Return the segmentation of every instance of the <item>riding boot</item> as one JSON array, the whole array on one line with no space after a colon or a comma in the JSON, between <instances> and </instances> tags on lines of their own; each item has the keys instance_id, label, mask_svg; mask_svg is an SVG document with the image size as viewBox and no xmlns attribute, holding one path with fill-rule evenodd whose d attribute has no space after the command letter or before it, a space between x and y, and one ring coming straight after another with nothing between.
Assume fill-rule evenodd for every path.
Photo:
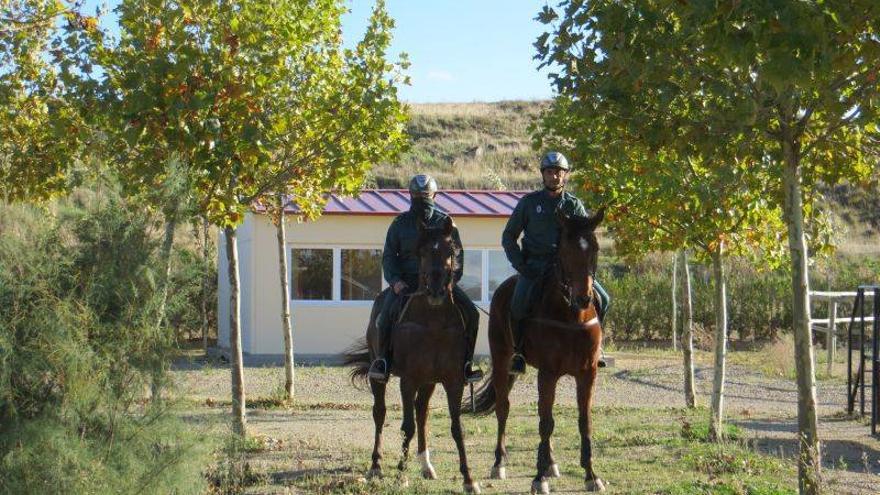
<instances>
[{"instance_id":1,"label":"riding boot","mask_svg":"<svg viewBox=\"0 0 880 495\"><path fill-rule=\"evenodd\" d=\"M390 336L394 319L392 313L394 301L387 300L383 303L388 307L384 307L377 320L377 355L371 364L368 373L368 378L376 381L380 383L385 383L389 379L391 368L390 356L391 336ZM391 298L395 295L389 292L385 298Z\"/></svg>"},{"instance_id":2,"label":"riding boot","mask_svg":"<svg viewBox=\"0 0 880 495\"><path fill-rule=\"evenodd\" d=\"M512 323L514 346L514 353L511 361L510 374L517 375L521 375L525 373L526 369L526 363L523 352L525 321L524 319Z\"/></svg>"}]
</instances>

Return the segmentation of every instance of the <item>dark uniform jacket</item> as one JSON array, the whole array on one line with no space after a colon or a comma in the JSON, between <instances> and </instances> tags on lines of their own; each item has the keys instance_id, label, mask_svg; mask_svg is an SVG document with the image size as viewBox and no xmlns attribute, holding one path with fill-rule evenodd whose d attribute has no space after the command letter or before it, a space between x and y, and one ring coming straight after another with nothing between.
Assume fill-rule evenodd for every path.
<instances>
[{"instance_id":1,"label":"dark uniform jacket","mask_svg":"<svg viewBox=\"0 0 880 495\"><path fill-rule=\"evenodd\" d=\"M555 254L558 248L560 230L555 213L557 208L568 215L588 216L586 210L580 199L565 190L558 198L552 198L546 190L540 190L528 194L519 201L508 221L502 235L502 244L506 255L513 267L522 273L527 261L547 260ZM517 242L523 232L522 247Z\"/></svg>"},{"instance_id":2,"label":"dark uniform jacket","mask_svg":"<svg viewBox=\"0 0 880 495\"><path fill-rule=\"evenodd\" d=\"M419 258L416 244L418 240L418 229L416 216L411 210L397 216L388 229L383 254L383 270L384 276L389 285L393 286L396 282L402 280L414 291L418 286ZM454 279L456 283L461 279L463 272L463 253L461 241L457 227L453 227L452 237L459 251L457 258L457 268L454 274ZM441 228L449 216L435 208L431 217L427 224L427 228Z\"/></svg>"}]
</instances>

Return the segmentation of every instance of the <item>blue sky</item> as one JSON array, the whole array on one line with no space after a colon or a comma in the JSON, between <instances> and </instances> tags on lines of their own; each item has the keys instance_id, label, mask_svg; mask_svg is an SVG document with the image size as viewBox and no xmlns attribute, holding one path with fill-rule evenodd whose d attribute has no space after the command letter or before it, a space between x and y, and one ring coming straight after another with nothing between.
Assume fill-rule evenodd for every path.
<instances>
[{"instance_id":1,"label":"blue sky","mask_svg":"<svg viewBox=\"0 0 880 495\"><path fill-rule=\"evenodd\" d=\"M553 95L545 70L538 73L532 43L543 31L543 26L533 19L545 2L520 0L387 0L387 9L396 22L391 53L407 52L412 64L409 71L413 85L401 88L400 97L408 102L462 102L519 99L547 99ZM348 41L359 37L363 34L374 0L348 0L352 12L344 19L343 32Z\"/></svg>"},{"instance_id":2,"label":"blue sky","mask_svg":"<svg viewBox=\"0 0 880 495\"><path fill-rule=\"evenodd\" d=\"M387 0L386 7L396 22L393 44L389 55L396 59L399 53L406 52L412 64L408 71L413 84L400 88L400 98L408 102L464 102L521 99L548 99L553 95L545 70L538 73L532 43L543 32L542 25L533 19L545 2L537 0ZM351 12L343 18L343 32L347 44L353 44L362 36L375 0L346 0ZM115 32L116 16L112 11L120 0L86 0L86 12L93 13L96 5L104 5L107 10L101 21L104 26Z\"/></svg>"}]
</instances>

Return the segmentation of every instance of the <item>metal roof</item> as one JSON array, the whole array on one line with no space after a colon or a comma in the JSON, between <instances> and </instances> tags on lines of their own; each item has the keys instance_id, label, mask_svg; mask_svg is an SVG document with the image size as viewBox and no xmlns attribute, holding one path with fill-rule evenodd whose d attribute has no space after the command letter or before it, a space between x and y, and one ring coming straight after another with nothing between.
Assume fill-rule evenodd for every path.
<instances>
[{"instance_id":1,"label":"metal roof","mask_svg":"<svg viewBox=\"0 0 880 495\"><path fill-rule=\"evenodd\" d=\"M505 217L510 215L517 203L529 191L464 190L443 190L436 193L435 202L441 210L453 216L490 217ZM408 211L410 204L409 192L404 189L365 189L357 197L342 197L332 193L322 214L328 215L395 215ZM294 202L286 210L294 214L299 211ZM257 207L257 211L264 211Z\"/></svg>"}]
</instances>

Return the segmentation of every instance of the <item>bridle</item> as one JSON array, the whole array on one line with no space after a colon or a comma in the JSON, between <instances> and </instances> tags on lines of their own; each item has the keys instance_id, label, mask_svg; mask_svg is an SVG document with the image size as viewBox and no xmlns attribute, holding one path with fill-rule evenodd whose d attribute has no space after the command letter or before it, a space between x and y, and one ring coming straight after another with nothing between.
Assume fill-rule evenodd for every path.
<instances>
[{"instance_id":1,"label":"bridle","mask_svg":"<svg viewBox=\"0 0 880 495\"><path fill-rule=\"evenodd\" d=\"M595 295L592 283L588 288L586 295L575 294L570 279L563 268L561 260L558 253L553 262L553 268L561 286L561 292L566 304L574 312L588 309L590 305L595 303ZM595 279L595 267L588 272L591 279Z\"/></svg>"}]
</instances>

